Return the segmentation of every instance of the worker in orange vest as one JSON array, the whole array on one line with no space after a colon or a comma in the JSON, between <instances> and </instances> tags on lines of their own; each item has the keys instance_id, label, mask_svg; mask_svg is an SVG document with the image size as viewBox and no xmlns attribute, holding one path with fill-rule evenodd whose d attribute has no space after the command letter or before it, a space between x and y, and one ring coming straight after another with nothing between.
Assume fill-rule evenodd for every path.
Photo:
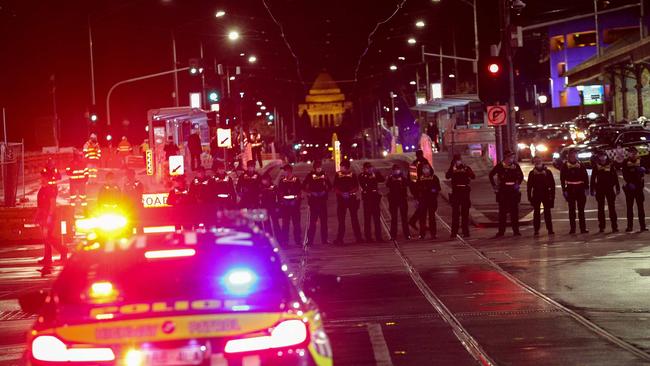
<instances>
[{"instance_id":1,"label":"worker in orange vest","mask_svg":"<svg viewBox=\"0 0 650 366\"><path fill-rule=\"evenodd\" d=\"M97 140L97 135L93 133L90 136L88 141L84 144L83 149L83 153L88 167L89 175L89 179L92 180L97 178L98 167L101 156L101 148Z\"/></svg>"},{"instance_id":2,"label":"worker in orange vest","mask_svg":"<svg viewBox=\"0 0 650 366\"><path fill-rule=\"evenodd\" d=\"M132 151L132 147L126 136L122 136L121 140L118 145L117 148L117 153L121 160L122 164L122 166L126 166L126 162L127 158L131 153Z\"/></svg>"},{"instance_id":3,"label":"worker in orange vest","mask_svg":"<svg viewBox=\"0 0 650 366\"><path fill-rule=\"evenodd\" d=\"M80 153L75 153L70 164L66 169L66 173L69 177L69 186L70 196L69 201L71 206L74 207L78 204L85 209L87 202L86 185L89 178L89 171Z\"/></svg>"}]
</instances>

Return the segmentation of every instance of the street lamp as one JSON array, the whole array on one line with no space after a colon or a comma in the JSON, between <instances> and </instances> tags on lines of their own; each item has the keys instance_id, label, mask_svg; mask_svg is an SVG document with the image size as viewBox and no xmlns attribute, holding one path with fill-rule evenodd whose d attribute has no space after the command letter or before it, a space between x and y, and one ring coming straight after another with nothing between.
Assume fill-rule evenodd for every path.
<instances>
[{"instance_id":1,"label":"street lamp","mask_svg":"<svg viewBox=\"0 0 650 366\"><path fill-rule=\"evenodd\" d=\"M218 18L224 17L226 14L227 13L223 10L219 10L215 13L215 17Z\"/></svg>"},{"instance_id":2,"label":"street lamp","mask_svg":"<svg viewBox=\"0 0 650 366\"><path fill-rule=\"evenodd\" d=\"M415 27L421 28L425 27L425 22L422 20L418 20L419 21L416 21L415 25L417 26Z\"/></svg>"},{"instance_id":3,"label":"street lamp","mask_svg":"<svg viewBox=\"0 0 650 366\"><path fill-rule=\"evenodd\" d=\"M407 40L408 44L409 44L413 45L417 43L416 39L412 37Z\"/></svg>"},{"instance_id":4,"label":"street lamp","mask_svg":"<svg viewBox=\"0 0 650 366\"><path fill-rule=\"evenodd\" d=\"M396 71L397 70L397 66L393 64L394 65L390 65L389 69L392 71Z\"/></svg>"},{"instance_id":5,"label":"street lamp","mask_svg":"<svg viewBox=\"0 0 650 366\"><path fill-rule=\"evenodd\" d=\"M257 59L257 57L253 55L252 55L248 58L248 62L252 64L252 63L256 63Z\"/></svg>"},{"instance_id":6,"label":"street lamp","mask_svg":"<svg viewBox=\"0 0 650 366\"><path fill-rule=\"evenodd\" d=\"M548 100L548 97L547 96L542 94L538 96L538 100L540 104L546 104Z\"/></svg>"},{"instance_id":7,"label":"street lamp","mask_svg":"<svg viewBox=\"0 0 650 366\"><path fill-rule=\"evenodd\" d=\"M228 39L232 41L235 41L239 39L240 37L239 31L233 30L228 33Z\"/></svg>"},{"instance_id":8,"label":"street lamp","mask_svg":"<svg viewBox=\"0 0 650 366\"><path fill-rule=\"evenodd\" d=\"M547 102L548 101L548 97L546 95L542 94L537 97L538 103L539 112L538 115L538 123L540 123L540 124L544 122L544 106Z\"/></svg>"},{"instance_id":9,"label":"street lamp","mask_svg":"<svg viewBox=\"0 0 650 366\"><path fill-rule=\"evenodd\" d=\"M263 105L263 102L262 101L258 101L257 103L256 101L256 105L261 106Z\"/></svg>"}]
</instances>

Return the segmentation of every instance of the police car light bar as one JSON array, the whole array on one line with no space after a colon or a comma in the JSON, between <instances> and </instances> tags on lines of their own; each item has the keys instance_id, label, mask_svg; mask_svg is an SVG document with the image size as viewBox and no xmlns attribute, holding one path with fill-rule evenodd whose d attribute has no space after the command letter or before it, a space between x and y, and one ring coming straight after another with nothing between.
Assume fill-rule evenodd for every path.
<instances>
[{"instance_id":1,"label":"police car light bar","mask_svg":"<svg viewBox=\"0 0 650 366\"><path fill-rule=\"evenodd\" d=\"M168 258L189 257L194 256L196 253L195 249L188 248L190 249L183 249L161 250L149 251L145 252L145 257L148 259L161 259Z\"/></svg>"}]
</instances>

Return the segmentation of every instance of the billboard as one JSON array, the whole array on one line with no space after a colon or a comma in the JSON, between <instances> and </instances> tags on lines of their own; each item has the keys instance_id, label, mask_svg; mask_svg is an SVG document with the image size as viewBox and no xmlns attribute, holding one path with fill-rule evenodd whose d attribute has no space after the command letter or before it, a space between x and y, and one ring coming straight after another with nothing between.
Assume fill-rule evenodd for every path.
<instances>
[{"instance_id":1,"label":"billboard","mask_svg":"<svg viewBox=\"0 0 650 366\"><path fill-rule=\"evenodd\" d=\"M604 89L602 85L585 85L583 88L584 105L598 105L603 104L604 94Z\"/></svg>"}]
</instances>

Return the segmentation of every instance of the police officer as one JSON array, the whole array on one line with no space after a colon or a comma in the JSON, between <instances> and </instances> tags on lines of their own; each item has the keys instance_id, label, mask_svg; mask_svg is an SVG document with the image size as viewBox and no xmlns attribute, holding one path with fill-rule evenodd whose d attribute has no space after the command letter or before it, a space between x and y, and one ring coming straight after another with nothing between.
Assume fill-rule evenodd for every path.
<instances>
[{"instance_id":1,"label":"police officer","mask_svg":"<svg viewBox=\"0 0 650 366\"><path fill-rule=\"evenodd\" d=\"M37 209L35 219L35 223L39 225L41 230L44 244L44 256L38 263L43 265L42 274L45 275L52 273L52 247L56 248L61 255L61 260L66 261L68 251L66 246L62 244L56 235L56 186L50 184L50 175L41 173L41 185L37 195Z\"/></svg>"},{"instance_id":2,"label":"police officer","mask_svg":"<svg viewBox=\"0 0 650 366\"><path fill-rule=\"evenodd\" d=\"M86 186L89 179L89 171L80 153L74 153L72 162L66 169L66 173L69 177L69 186L70 196L69 201L71 206L74 207L78 204L80 206L85 209L87 205L87 201Z\"/></svg>"},{"instance_id":3,"label":"police officer","mask_svg":"<svg viewBox=\"0 0 650 366\"><path fill-rule=\"evenodd\" d=\"M267 214L267 219L263 224L264 229L271 235L276 236L280 234L279 216L280 212L278 206L278 187L273 184L271 177L267 172L260 177L260 207L266 210Z\"/></svg>"},{"instance_id":4,"label":"police officer","mask_svg":"<svg viewBox=\"0 0 650 366\"><path fill-rule=\"evenodd\" d=\"M225 162L218 160L213 163L213 168L216 170L213 177L210 180L208 184L208 202L215 204L217 211L224 210L229 210L235 208L237 197L233 180L227 173L225 169Z\"/></svg>"},{"instance_id":5,"label":"police officer","mask_svg":"<svg viewBox=\"0 0 650 366\"><path fill-rule=\"evenodd\" d=\"M429 161L424 158L424 153L420 148L415 152L416 158L409 167L409 177L411 182L415 183L421 172L422 167L426 165L430 165Z\"/></svg>"},{"instance_id":6,"label":"police officer","mask_svg":"<svg viewBox=\"0 0 650 366\"><path fill-rule=\"evenodd\" d=\"M357 243L363 242L362 238L357 214L359 206L359 200L357 194L359 187L358 179L355 173L350 170L350 163L347 159L340 163L340 171L336 173L333 184L337 199L337 207L338 229L337 238L334 244L342 244L345 232L345 218L348 211L350 212L351 220L354 233Z\"/></svg>"},{"instance_id":7,"label":"police officer","mask_svg":"<svg viewBox=\"0 0 650 366\"><path fill-rule=\"evenodd\" d=\"M437 210L437 203L438 195L441 189L439 178L435 175L431 166L426 165L422 167L421 173L415 185L413 192L418 202L419 219L420 229L420 239L424 239L425 237L427 226L427 215L428 217L428 228L431 234L432 239L436 239L437 231L436 219L435 215Z\"/></svg>"},{"instance_id":8,"label":"police officer","mask_svg":"<svg viewBox=\"0 0 650 366\"><path fill-rule=\"evenodd\" d=\"M469 237L469 209L471 204L470 197L470 183L472 179L475 179L475 175L471 168L463 163L462 159L460 154L454 154L449 170L446 173L446 179L451 179L452 191L450 201L452 208L452 214L451 239L455 238L458 233L460 224L462 231L463 237Z\"/></svg>"},{"instance_id":9,"label":"police officer","mask_svg":"<svg viewBox=\"0 0 650 366\"><path fill-rule=\"evenodd\" d=\"M122 195L121 190L118 184L116 183L114 173L112 172L108 172L105 178L106 180L98 192L97 201L98 206L103 209L114 209L119 207L122 202Z\"/></svg>"},{"instance_id":10,"label":"police officer","mask_svg":"<svg viewBox=\"0 0 650 366\"><path fill-rule=\"evenodd\" d=\"M562 164L560 171L560 177L563 194L568 203L569 210L570 234L574 234L576 230L576 208L578 211L578 215L581 233L588 233L586 226L584 209L586 201L586 193L589 189L589 181L587 171L583 164L577 160L577 151L572 149L569 152L567 161Z\"/></svg>"},{"instance_id":11,"label":"police officer","mask_svg":"<svg viewBox=\"0 0 650 366\"><path fill-rule=\"evenodd\" d=\"M408 197L407 193L409 185L409 180L404 173L398 164L393 164L391 170L391 174L386 180L386 186L388 189L387 197L389 204L389 210L391 217L391 225L390 230L391 240L395 240L397 236L398 213L401 220L404 239L410 239L410 233L407 214L408 212Z\"/></svg>"},{"instance_id":12,"label":"police officer","mask_svg":"<svg viewBox=\"0 0 650 366\"><path fill-rule=\"evenodd\" d=\"M126 179L122 191L125 203L129 210L129 215L132 223L138 228L143 207L142 198L144 190L144 186L142 182L137 179L135 171L132 169L126 169Z\"/></svg>"},{"instance_id":13,"label":"police officer","mask_svg":"<svg viewBox=\"0 0 650 366\"><path fill-rule=\"evenodd\" d=\"M58 194L58 181L62 179L61 173L59 172L58 168L56 168L54 160L52 158L48 158L45 167L41 171L41 177L46 177L48 181L48 185L53 185Z\"/></svg>"},{"instance_id":14,"label":"police officer","mask_svg":"<svg viewBox=\"0 0 650 366\"><path fill-rule=\"evenodd\" d=\"M520 186L523 180L523 173L520 167L515 161L515 154L507 150L504 154L504 160L496 165L489 173L489 179L496 194L499 210L499 228L495 237L500 237L505 234L506 222L509 213L513 231L514 236L521 235L519 231L519 204L521 199ZM495 181L495 175L499 181Z\"/></svg>"},{"instance_id":15,"label":"police officer","mask_svg":"<svg viewBox=\"0 0 650 366\"><path fill-rule=\"evenodd\" d=\"M247 170L238 178L237 187L240 197L240 208L253 209L259 207L259 196L260 174L255 171L255 162L251 160L247 162Z\"/></svg>"},{"instance_id":16,"label":"police officer","mask_svg":"<svg viewBox=\"0 0 650 366\"><path fill-rule=\"evenodd\" d=\"M313 244L317 221L320 221L321 237L322 244L328 244L328 220L327 199L328 193L331 188L331 183L325 174L322 168L322 162L318 160L313 163L313 169L305 178L303 184L303 190L307 193L310 212L309 219L309 226L307 236L307 245Z\"/></svg>"},{"instance_id":17,"label":"police officer","mask_svg":"<svg viewBox=\"0 0 650 366\"><path fill-rule=\"evenodd\" d=\"M173 182L173 186L168 195L167 203L172 207L173 217L175 221L175 225L179 229L182 227L186 229L191 229L193 220L196 214L192 209L191 205L195 202L188 187L184 176L176 176Z\"/></svg>"},{"instance_id":18,"label":"police officer","mask_svg":"<svg viewBox=\"0 0 650 366\"><path fill-rule=\"evenodd\" d=\"M622 164L623 177L626 183L623 188L626 197L627 219L627 225L626 232L631 232L633 229L633 224L634 212L633 207L636 202L640 227L640 232L647 231L645 223L644 196L644 176L647 170L642 166L638 157L638 150L631 146L628 150L628 157Z\"/></svg>"},{"instance_id":19,"label":"police officer","mask_svg":"<svg viewBox=\"0 0 650 366\"><path fill-rule=\"evenodd\" d=\"M206 203L210 200L208 196L209 190L210 178L206 174L205 168L199 164L195 169L197 174L191 182L190 185L189 191L193 198L195 202L200 203Z\"/></svg>"},{"instance_id":20,"label":"police officer","mask_svg":"<svg viewBox=\"0 0 650 366\"><path fill-rule=\"evenodd\" d=\"M289 163L283 167L285 175L280 180L278 184L278 198L280 206L282 221L282 240L289 245L289 225L293 224L293 234L296 245L302 246L301 229L301 223L300 206L301 202L300 197L302 185L298 177L293 174L293 168Z\"/></svg>"},{"instance_id":21,"label":"police officer","mask_svg":"<svg viewBox=\"0 0 650 366\"><path fill-rule=\"evenodd\" d=\"M380 206L381 196L378 185L386 180L382 174L375 169L370 162L363 163L363 171L359 176L359 183L361 188L362 194L364 225L364 233L367 242L372 242L371 231L371 223L374 224L376 242L383 242L382 232L380 218Z\"/></svg>"},{"instance_id":22,"label":"police officer","mask_svg":"<svg viewBox=\"0 0 650 366\"><path fill-rule=\"evenodd\" d=\"M599 232L603 233L606 225L605 214L605 201L607 202L608 210L612 228L612 232L618 232L616 206L616 195L620 194L620 186L616 169L613 162L610 161L605 151L600 150L597 154L597 159L594 161L592 171L590 183L590 191L591 195L596 197L598 210Z\"/></svg>"},{"instance_id":23,"label":"police officer","mask_svg":"<svg viewBox=\"0 0 650 366\"><path fill-rule=\"evenodd\" d=\"M543 204L544 210L544 221L549 235L554 235L552 221L551 210L554 206L555 192L555 181L552 173L543 163L540 157L535 157L533 160L534 168L529 172L527 184L527 197L533 208L533 219L534 235L538 236L541 223L541 207Z\"/></svg>"}]
</instances>

